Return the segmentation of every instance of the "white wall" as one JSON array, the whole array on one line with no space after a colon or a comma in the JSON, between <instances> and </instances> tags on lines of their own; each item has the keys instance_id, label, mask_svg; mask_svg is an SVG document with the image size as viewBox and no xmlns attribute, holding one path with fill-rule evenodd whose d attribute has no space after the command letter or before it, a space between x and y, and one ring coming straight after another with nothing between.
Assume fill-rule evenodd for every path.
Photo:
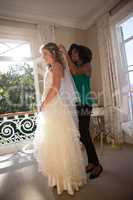
<instances>
[{"instance_id":1,"label":"white wall","mask_svg":"<svg viewBox=\"0 0 133 200\"><path fill-rule=\"evenodd\" d=\"M66 48L70 48L68 47L73 43L78 43L84 45L86 45L87 33L87 31L86 30L82 30L74 28L67 27L61 26L59 26L55 28L55 34L56 42L59 44L60 43L64 44Z\"/></svg>"}]
</instances>

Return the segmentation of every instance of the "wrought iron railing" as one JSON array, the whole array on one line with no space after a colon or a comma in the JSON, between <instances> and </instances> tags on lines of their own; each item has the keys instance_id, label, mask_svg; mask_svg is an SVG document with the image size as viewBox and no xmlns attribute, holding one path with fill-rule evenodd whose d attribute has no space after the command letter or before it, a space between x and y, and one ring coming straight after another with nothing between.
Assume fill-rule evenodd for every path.
<instances>
[{"instance_id":1,"label":"wrought iron railing","mask_svg":"<svg viewBox=\"0 0 133 200\"><path fill-rule=\"evenodd\" d=\"M37 113L35 112L20 112L16 113L12 113L2 114L0 116L0 145L7 144L15 143L28 140L32 140L33 139L36 127L36 117Z\"/></svg>"}]
</instances>

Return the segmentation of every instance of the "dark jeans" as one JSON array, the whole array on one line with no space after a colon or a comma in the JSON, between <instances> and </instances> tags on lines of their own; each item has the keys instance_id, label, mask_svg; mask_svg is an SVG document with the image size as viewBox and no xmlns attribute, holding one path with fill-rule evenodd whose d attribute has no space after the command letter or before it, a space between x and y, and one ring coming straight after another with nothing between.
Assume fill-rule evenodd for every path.
<instances>
[{"instance_id":1,"label":"dark jeans","mask_svg":"<svg viewBox=\"0 0 133 200\"><path fill-rule=\"evenodd\" d=\"M92 107L87 105L77 105L76 107L77 109L79 121L79 125L80 137L81 142L83 143L86 149L88 160L88 162L93 164L95 165L99 165L99 162L96 152L94 145L92 142L92 140L90 136L89 127L90 121L90 117L92 109Z\"/></svg>"}]
</instances>

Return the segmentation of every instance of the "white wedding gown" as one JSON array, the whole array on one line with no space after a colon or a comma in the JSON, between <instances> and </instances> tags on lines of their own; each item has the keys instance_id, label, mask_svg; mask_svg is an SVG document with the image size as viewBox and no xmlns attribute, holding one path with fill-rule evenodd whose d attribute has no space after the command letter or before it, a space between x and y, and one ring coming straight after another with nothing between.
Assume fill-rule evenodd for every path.
<instances>
[{"instance_id":1,"label":"white wedding gown","mask_svg":"<svg viewBox=\"0 0 133 200\"><path fill-rule=\"evenodd\" d=\"M79 190L79 187L86 183L87 179L85 171L85 165L81 149L79 138L79 133L72 117L72 115L68 107L63 100L60 93L62 86L64 80L62 78L61 86L60 90L57 96L53 98L51 102L47 104L46 108L38 114L37 121L37 127L34 140L35 154L37 160L39 165L40 170L42 174L48 177L48 183L50 187L57 186L57 193L60 194L65 190L71 195L73 195L75 191ZM42 97L45 98L46 97L50 87L52 83L52 72L48 71L44 78L44 87L45 95Z\"/></svg>"}]
</instances>

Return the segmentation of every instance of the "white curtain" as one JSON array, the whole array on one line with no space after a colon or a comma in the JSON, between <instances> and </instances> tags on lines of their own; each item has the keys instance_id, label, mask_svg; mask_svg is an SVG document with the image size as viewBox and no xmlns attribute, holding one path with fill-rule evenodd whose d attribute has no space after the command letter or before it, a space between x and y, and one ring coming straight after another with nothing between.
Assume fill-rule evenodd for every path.
<instances>
[{"instance_id":1,"label":"white curtain","mask_svg":"<svg viewBox=\"0 0 133 200\"><path fill-rule=\"evenodd\" d=\"M55 42L55 26L52 24L40 24L42 23L36 25L36 33L34 37L35 50L34 54L35 52L35 57L40 57L39 51L39 47L43 44L45 44L49 42Z\"/></svg>"},{"instance_id":2,"label":"white curtain","mask_svg":"<svg viewBox=\"0 0 133 200\"><path fill-rule=\"evenodd\" d=\"M43 79L45 71L45 65L41 58L41 56L39 52L39 49L42 44L45 44L49 42L55 42L55 26L52 24L44 24L39 23L41 24L37 24L35 30L33 45L33 51L34 69L35 83L36 91L37 103L38 107L40 104L40 100L42 95L43 89Z\"/></svg>"},{"instance_id":3,"label":"white curtain","mask_svg":"<svg viewBox=\"0 0 133 200\"><path fill-rule=\"evenodd\" d=\"M121 127L121 109L120 94L118 77L118 73L117 68L115 65L113 51L112 44L110 27L109 20L109 14L106 14L101 18L97 21L98 39L99 51L100 55L101 73L102 78L103 94L104 103L105 123L105 129L107 136L108 141L114 143L119 144L123 142L123 137Z\"/></svg>"}]
</instances>

